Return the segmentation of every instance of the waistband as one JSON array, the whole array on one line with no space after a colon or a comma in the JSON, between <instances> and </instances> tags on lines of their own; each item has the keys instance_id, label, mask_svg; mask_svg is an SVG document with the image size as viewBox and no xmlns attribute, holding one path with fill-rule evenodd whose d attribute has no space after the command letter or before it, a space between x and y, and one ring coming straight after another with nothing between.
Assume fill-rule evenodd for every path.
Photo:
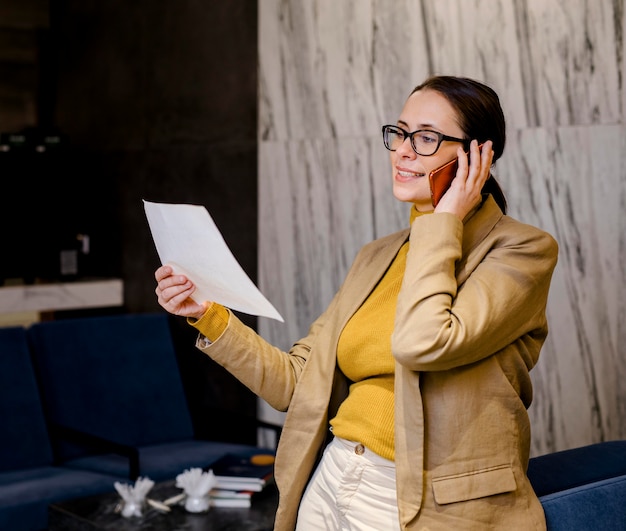
<instances>
[{"instance_id":1,"label":"waistband","mask_svg":"<svg viewBox=\"0 0 626 531\"><path fill-rule=\"evenodd\" d=\"M395 462L387 459L377 454L360 443L348 440L335 436L330 444L345 451L348 451L357 455L371 463L372 465L393 468L395 468Z\"/></svg>"}]
</instances>

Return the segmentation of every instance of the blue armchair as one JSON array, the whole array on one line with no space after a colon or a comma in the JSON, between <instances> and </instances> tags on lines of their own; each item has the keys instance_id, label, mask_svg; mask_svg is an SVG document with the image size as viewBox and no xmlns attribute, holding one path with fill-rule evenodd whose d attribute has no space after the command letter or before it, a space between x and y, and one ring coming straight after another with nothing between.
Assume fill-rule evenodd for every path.
<instances>
[{"instance_id":1,"label":"blue armchair","mask_svg":"<svg viewBox=\"0 0 626 531\"><path fill-rule=\"evenodd\" d=\"M126 477L134 481L139 475L156 481L172 479L186 468L208 466L225 453L253 449L253 446L236 443L202 440L195 437L171 336L167 314L130 314L77 318L37 323L31 326L28 331L43 400L55 443L54 451L65 466Z\"/></svg>"},{"instance_id":2,"label":"blue armchair","mask_svg":"<svg viewBox=\"0 0 626 531\"><path fill-rule=\"evenodd\" d=\"M120 477L55 465L53 454L28 347L25 329L18 327L0 328L0 417L1 421L0 442L0 529L14 531L38 531L47 529L48 517L48 505L52 502L111 491L115 481L120 481Z\"/></svg>"}]
</instances>

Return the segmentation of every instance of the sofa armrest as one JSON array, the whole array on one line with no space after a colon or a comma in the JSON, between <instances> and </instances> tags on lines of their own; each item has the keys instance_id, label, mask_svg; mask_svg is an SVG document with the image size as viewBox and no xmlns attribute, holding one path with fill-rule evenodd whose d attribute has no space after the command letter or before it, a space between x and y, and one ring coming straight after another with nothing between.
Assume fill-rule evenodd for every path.
<instances>
[{"instance_id":1,"label":"sofa armrest","mask_svg":"<svg viewBox=\"0 0 626 531\"><path fill-rule=\"evenodd\" d=\"M591 483L539 497L545 512L548 531L580 531L594 529L605 531L621 530L625 529L626 517L626 475L620 476Z\"/></svg>"}]
</instances>

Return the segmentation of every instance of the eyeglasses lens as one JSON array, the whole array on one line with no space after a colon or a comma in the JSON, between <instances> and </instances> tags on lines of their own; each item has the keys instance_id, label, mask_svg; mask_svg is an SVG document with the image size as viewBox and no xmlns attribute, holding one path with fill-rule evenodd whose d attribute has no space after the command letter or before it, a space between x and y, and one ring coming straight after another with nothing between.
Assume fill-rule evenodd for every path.
<instances>
[{"instance_id":1,"label":"eyeglasses lens","mask_svg":"<svg viewBox=\"0 0 626 531\"><path fill-rule=\"evenodd\" d=\"M436 133L429 131L415 131L411 137L411 143L415 151L420 155L427 156L434 154L439 146L439 137ZM394 151L402 145L407 135L405 131L399 128L391 126L386 126L383 131L383 138L385 146L389 150Z\"/></svg>"},{"instance_id":2,"label":"eyeglasses lens","mask_svg":"<svg viewBox=\"0 0 626 531\"><path fill-rule=\"evenodd\" d=\"M432 132L428 131L414 132L411 139L413 147L417 153L426 156L434 154L437 150L439 143L439 136Z\"/></svg>"}]
</instances>

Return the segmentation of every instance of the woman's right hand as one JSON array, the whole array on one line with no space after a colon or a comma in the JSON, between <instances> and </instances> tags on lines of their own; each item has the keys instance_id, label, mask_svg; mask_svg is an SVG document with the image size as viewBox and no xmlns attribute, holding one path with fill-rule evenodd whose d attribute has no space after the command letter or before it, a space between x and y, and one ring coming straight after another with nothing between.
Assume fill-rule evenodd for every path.
<instances>
[{"instance_id":1,"label":"woman's right hand","mask_svg":"<svg viewBox=\"0 0 626 531\"><path fill-rule=\"evenodd\" d=\"M167 265L163 265L155 271L155 278L157 282L157 286L155 290L158 302L165 310L172 314L191 318L200 319L205 312L209 303L200 304L193 300L191 296L197 287L184 275L174 275L171 267Z\"/></svg>"},{"instance_id":2,"label":"woman's right hand","mask_svg":"<svg viewBox=\"0 0 626 531\"><path fill-rule=\"evenodd\" d=\"M436 207L434 212L448 212L456 215L462 222L467 215L481 200L482 189L490 174L493 156L492 141L486 141L481 150L475 138L470 144L470 157L459 146L457 153L459 163L457 173L450 186Z\"/></svg>"}]
</instances>

